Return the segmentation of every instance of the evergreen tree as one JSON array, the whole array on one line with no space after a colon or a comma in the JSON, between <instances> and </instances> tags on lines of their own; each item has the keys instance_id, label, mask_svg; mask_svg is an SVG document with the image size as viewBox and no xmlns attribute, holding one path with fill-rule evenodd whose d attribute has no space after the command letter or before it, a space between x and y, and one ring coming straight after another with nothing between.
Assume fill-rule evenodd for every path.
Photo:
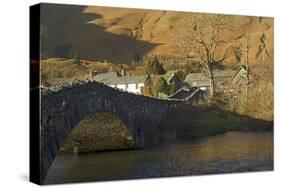
<instances>
[{"instance_id":1,"label":"evergreen tree","mask_svg":"<svg viewBox=\"0 0 281 188\"><path fill-rule=\"evenodd\" d=\"M74 55L74 61L73 59L74 64L80 64L80 58L79 53L76 52Z\"/></svg>"},{"instance_id":2,"label":"evergreen tree","mask_svg":"<svg viewBox=\"0 0 281 188\"><path fill-rule=\"evenodd\" d=\"M146 57L142 60L145 65L145 71L149 73L149 74L160 75L165 74L166 72L164 68L163 67L162 62L161 64L156 56L152 56L150 57Z\"/></svg>"},{"instance_id":3,"label":"evergreen tree","mask_svg":"<svg viewBox=\"0 0 281 188\"><path fill-rule=\"evenodd\" d=\"M165 92L168 96L169 96L175 93L177 90L176 86L174 84L170 84L168 85L167 86Z\"/></svg>"},{"instance_id":4,"label":"evergreen tree","mask_svg":"<svg viewBox=\"0 0 281 188\"><path fill-rule=\"evenodd\" d=\"M187 74L186 71L182 70L179 70L175 72L175 76L179 79L183 81L184 80L185 80Z\"/></svg>"},{"instance_id":5,"label":"evergreen tree","mask_svg":"<svg viewBox=\"0 0 281 188\"><path fill-rule=\"evenodd\" d=\"M158 95L160 93L166 93L166 88L167 90L168 85L165 79L161 76L161 77L158 78L156 82L154 87L155 91L157 94Z\"/></svg>"}]
</instances>

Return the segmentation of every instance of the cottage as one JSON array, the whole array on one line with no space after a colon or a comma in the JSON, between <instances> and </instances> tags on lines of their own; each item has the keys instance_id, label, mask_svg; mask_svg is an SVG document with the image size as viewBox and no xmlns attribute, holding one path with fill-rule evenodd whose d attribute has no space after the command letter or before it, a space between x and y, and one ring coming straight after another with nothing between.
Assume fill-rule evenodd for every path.
<instances>
[{"instance_id":1,"label":"cottage","mask_svg":"<svg viewBox=\"0 0 281 188\"><path fill-rule=\"evenodd\" d=\"M103 83L111 87L121 89L121 90L137 94L141 94L142 93L142 89L144 86L146 78L146 76L128 76L124 74L124 72L121 74L119 74L115 72L109 72L105 73L100 73L94 76L93 78L95 81Z\"/></svg>"},{"instance_id":2,"label":"cottage","mask_svg":"<svg viewBox=\"0 0 281 188\"><path fill-rule=\"evenodd\" d=\"M214 80L215 86L217 90L229 91L232 90L232 86L237 86L237 84L242 82L245 77L247 73L245 66L240 66L237 71L229 70L214 71ZM200 90L205 90L209 89L210 83L210 81L206 74L202 73L191 73L187 75L185 80L184 81L190 88L195 87L202 89Z\"/></svg>"}]
</instances>

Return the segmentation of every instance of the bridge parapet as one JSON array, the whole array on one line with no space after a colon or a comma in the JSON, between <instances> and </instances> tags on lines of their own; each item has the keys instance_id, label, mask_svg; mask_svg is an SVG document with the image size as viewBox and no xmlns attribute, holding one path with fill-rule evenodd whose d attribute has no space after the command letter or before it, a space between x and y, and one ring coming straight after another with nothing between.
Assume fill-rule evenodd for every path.
<instances>
[{"instance_id":1,"label":"bridge parapet","mask_svg":"<svg viewBox=\"0 0 281 188\"><path fill-rule=\"evenodd\" d=\"M78 81L49 88L41 87L41 152L41 165L42 175L41 180L43 181L49 168L59 149L68 135L72 130L82 119L91 114L96 112L103 111L111 112L117 115L124 123L133 136L136 145L141 148L148 147L160 141L157 133L158 133L165 118L170 112L184 104L182 101L175 101L158 99L117 90L101 83L90 80L86 80L82 81Z\"/></svg>"}]
</instances>

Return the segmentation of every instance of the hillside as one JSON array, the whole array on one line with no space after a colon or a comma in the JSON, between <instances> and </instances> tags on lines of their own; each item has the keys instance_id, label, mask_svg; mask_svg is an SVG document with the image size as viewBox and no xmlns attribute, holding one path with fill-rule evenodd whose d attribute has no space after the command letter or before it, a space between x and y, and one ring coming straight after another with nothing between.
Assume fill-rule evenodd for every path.
<instances>
[{"instance_id":1,"label":"hillside","mask_svg":"<svg viewBox=\"0 0 281 188\"><path fill-rule=\"evenodd\" d=\"M188 13L169 11L145 10L134 9L95 7L55 5L51 4L43 4L41 17L42 23L41 32L42 40L45 45L42 48L44 59L55 57L71 58L72 54L77 51L80 54L81 58L90 61L106 61L116 64L128 64L134 61L138 61L142 56L147 55L155 54L159 56L173 56L180 55L181 50L175 43L175 38L183 23L183 18L192 13ZM249 53L250 63L257 62L258 53L261 48L271 56L273 53L273 19L269 18L242 16L232 17L231 25L236 28L235 35L239 38L243 37L248 30L249 32L249 42L251 46Z\"/></svg>"}]
</instances>

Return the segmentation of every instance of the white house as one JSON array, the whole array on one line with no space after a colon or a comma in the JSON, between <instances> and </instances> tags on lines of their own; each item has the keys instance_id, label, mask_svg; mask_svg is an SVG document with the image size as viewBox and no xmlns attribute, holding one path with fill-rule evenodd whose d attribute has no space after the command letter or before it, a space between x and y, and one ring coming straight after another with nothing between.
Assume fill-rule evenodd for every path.
<instances>
[{"instance_id":1,"label":"white house","mask_svg":"<svg viewBox=\"0 0 281 188\"><path fill-rule=\"evenodd\" d=\"M142 90L142 89L144 86L146 78L146 76L130 76L122 74L122 75L119 74L115 72L109 72L107 73L102 73L96 74L93 78L95 81L103 83L111 87L116 88L129 92L137 94L141 94Z\"/></svg>"}]
</instances>

